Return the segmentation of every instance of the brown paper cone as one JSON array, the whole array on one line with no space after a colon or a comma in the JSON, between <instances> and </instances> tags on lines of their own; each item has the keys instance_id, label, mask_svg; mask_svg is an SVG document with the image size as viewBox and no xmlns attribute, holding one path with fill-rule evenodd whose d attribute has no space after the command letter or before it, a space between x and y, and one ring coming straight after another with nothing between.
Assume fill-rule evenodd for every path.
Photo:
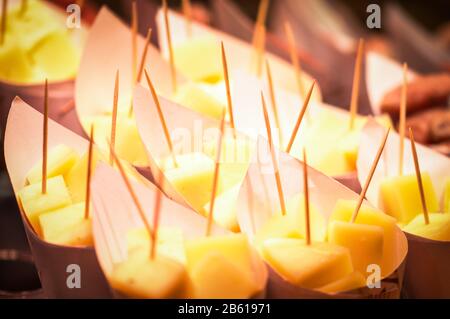
<instances>
[{"instance_id":1,"label":"brown paper cone","mask_svg":"<svg viewBox=\"0 0 450 319\"><path fill-rule=\"evenodd\" d=\"M104 164L99 164L96 170L92 184L92 196L94 208L93 221L93 229L96 254L105 276L109 277L115 264L126 260L127 256L126 235L128 231L137 228L143 228L144 225L121 176L111 168ZM190 209L179 204L164 196L161 200L160 227L176 227L181 229L186 239L204 236L206 229L207 220ZM145 185L133 182L133 188L146 214L146 218L153 227L153 210L144 208L154 207L155 193L160 191L157 187L149 183ZM255 258L255 279L261 282L261 290L263 294L267 279L267 270L259 258ZM227 231L213 224L212 235L226 234ZM114 296L120 298L124 295L114 291Z\"/></svg>"},{"instance_id":2,"label":"brown paper cone","mask_svg":"<svg viewBox=\"0 0 450 319\"><path fill-rule=\"evenodd\" d=\"M258 151L259 157L254 157L251 163L239 195L237 207L239 225L242 231L252 239L257 231L267 220L273 212L280 210L273 170L268 144L264 138L259 138L258 143ZM308 168L310 202L314 205L327 221L334 207L337 200L342 199L357 200L358 195L336 181L309 167ZM299 193L303 193L302 166L301 162L285 153L278 151L279 169L285 200ZM286 298L300 298L306 297L322 298L323 294L310 290L297 287L274 275L274 270L269 278L268 296ZM396 236L392 258L384 260L382 267L382 279L391 276L399 268L405 257L408 249L405 235L397 228ZM372 294L362 291L357 293L357 297L367 297ZM383 294L392 290L382 286L379 292ZM400 285L397 283L397 291L391 295L399 296ZM342 295L337 293L334 297L339 297ZM368 291L373 293L372 288ZM382 296L375 293L375 296Z\"/></svg>"}]
</instances>

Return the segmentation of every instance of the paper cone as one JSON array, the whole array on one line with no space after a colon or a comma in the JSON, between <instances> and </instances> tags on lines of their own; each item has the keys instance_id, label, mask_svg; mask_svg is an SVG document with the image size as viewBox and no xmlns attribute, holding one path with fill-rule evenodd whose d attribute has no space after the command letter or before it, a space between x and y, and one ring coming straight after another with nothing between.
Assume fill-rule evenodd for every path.
<instances>
[{"instance_id":1,"label":"paper cone","mask_svg":"<svg viewBox=\"0 0 450 319\"><path fill-rule=\"evenodd\" d=\"M259 159L255 156L251 163L239 195L237 207L239 225L242 231L252 239L259 228L263 226L273 212L280 211L279 203L272 165L268 142L261 137L258 141L258 149ZM338 199L357 200L358 195L339 183L308 166L310 201L324 217L327 222ZM285 200L299 193L303 193L302 166L301 162L285 153L279 151L279 169ZM308 297L321 298L325 295L318 292L297 287L282 279L272 271L269 281L268 296L286 298L299 298ZM399 228L396 228L396 236L392 260L385 259L382 268L382 279L390 276L400 267L408 250L406 237ZM368 297L375 291L367 288L352 294L353 297ZM379 297L391 290L386 286L371 297ZM396 292L387 296L398 296L401 287L397 284ZM326 295L339 297L343 294Z\"/></svg>"},{"instance_id":2,"label":"paper cone","mask_svg":"<svg viewBox=\"0 0 450 319\"><path fill-rule=\"evenodd\" d=\"M450 298L449 280L450 256L450 243L431 240L408 234L409 253L406 261L405 286L407 297L418 298L424 297L435 298ZM381 157L366 196L370 202L380 207L379 191L381 182L385 177L398 175L399 149L399 136L395 133L391 133L386 143L383 155ZM439 197L443 192L446 180L449 176L450 168L450 159L426 147L416 143L417 154L419 159L421 171L429 173L435 190ZM377 151L377 147L381 142L385 131L386 130L373 121L369 121L363 131L357 164L359 181L365 180L369 171L370 159L374 158ZM405 149L403 166L404 174L415 174L414 162L408 146L410 142L405 138Z\"/></svg>"},{"instance_id":3,"label":"paper cone","mask_svg":"<svg viewBox=\"0 0 450 319\"><path fill-rule=\"evenodd\" d=\"M121 176L111 168L104 164L98 164L92 183L92 196L94 208L93 221L93 229L96 254L103 271L108 279L113 269L114 264L122 262L127 258L126 234L129 230L145 227ZM207 220L189 209L163 196L161 200L160 227L175 227L181 229L185 238L190 239L204 236ZM149 183L145 185L133 182L133 188L143 208L154 208L155 193L160 191L157 187ZM267 277L267 271L260 259L255 259L256 278L262 282L261 290L264 290ZM213 224L212 235L224 235L227 231ZM146 218L153 227L153 210L145 209ZM115 292L115 296L122 297L120 293Z\"/></svg>"},{"instance_id":4,"label":"paper cone","mask_svg":"<svg viewBox=\"0 0 450 319\"><path fill-rule=\"evenodd\" d=\"M59 246L45 242L36 235L23 211L21 211L24 226L33 254L45 295L50 298L106 298L110 296L107 284L98 264L93 248ZM42 157L42 115L16 96L13 102L9 113L5 136L5 156L6 164L11 183L15 194L25 185L26 175L31 167L35 165ZM48 122L48 149L63 143L82 155L88 148L87 141L53 121ZM81 288L70 289L67 285L68 276L67 267L72 264L80 265L81 274Z\"/></svg>"},{"instance_id":5,"label":"paper cone","mask_svg":"<svg viewBox=\"0 0 450 319\"><path fill-rule=\"evenodd\" d=\"M77 119L73 109L74 83L73 78L61 81L49 82L48 88L49 92L48 98L49 104L49 117L57 122L79 134L83 133L81 127ZM6 122L11 104L15 97L19 96L30 105L31 105L39 111L43 113L44 87L44 83L25 84L2 80L0 80L0 134L4 133ZM87 31L84 24L81 29L77 29L71 33L74 42L82 48ZM46 2L46 5L53 9L58 14L58 18L62 20L63 26L67 16L65 12L51 3ZM9 1L10 6L18 5L20 1L16 0Z\"/></svg>"},{"instance_id":6,"label":"paper cone","mask_svg":"<svg viewBox=\"0 0 450 319\"><path fill-rule=\"evenodd\" d=\"M403 69L401 64L393 60L373 52L366 53L366 82L367 90L372 110L375 115L381 114L381 104L385 95L389 92L403 83ZM413 80L418 74L410 70L408 72L408 81Z\"/></svg>"},{"instance_id":7,"label":"paper cone","mask_svg":"<svg viewBox=\"0 0 450 319\"><path fill-rule=\"evenodd\" d=\"M205 25L192 21L191 32L192 30L192 37L201 36L210 36L217 39L217 45L219 48L222 40L226 49L228 66L230 72L237 70L251 70L254 50L250 44ZM298 92L294 69L291 65L282 59L270 53L266 53L265 56L268 60L271 66L274 83L280 87L293 92ZM170 26L171 36L173 47L189 41L189 37L186 32L184 16L168 9L168 15ZM163 11L160 9L156 16L156 21L158 28L158 38L162 54L167 58L169 55ZM307 88L310 86L312 81L311 77L307 74L303 72L303 81ZM320 90L318 87L312 99L317 101L321 100Z\"/></svg>"}]
</instances>

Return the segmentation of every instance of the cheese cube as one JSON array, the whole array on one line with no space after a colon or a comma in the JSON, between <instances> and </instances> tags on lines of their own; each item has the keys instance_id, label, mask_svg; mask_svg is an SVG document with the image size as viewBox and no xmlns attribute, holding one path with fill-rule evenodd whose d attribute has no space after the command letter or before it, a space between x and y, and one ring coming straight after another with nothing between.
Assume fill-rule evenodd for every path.
<instances>
[{"instance_id":1,"label":"cheese cube","mask_svg":"<svg viewBox=\"0 0 450 319\"><path fill-rule=\"evenodd\" d=\"M225 105L214 97L209 94L199 85L195 83L187 83L180 87L173 100L184 106L197 112L211 117L220 120L222 116Z\"/></svg>"},{"instance_id":2,"label":"cheese cube","mask_svg":"<svg viewBox=\"0 0 450 319\"><path fill-rule=\"evenodd\" d=\"M264 242L262 251L264 258L276 272L292 284L305 288L313 289L318 288L335 281L348 275L353 272L349 249L328 243L313 243L307 246L303 240L295 239L269 239Z\"/></svg>"},{"instance_id":3,"label":"cheese cube","mask_svg":"<svg viewBox=\"0 0 450 319\"><path fill-rule=\"evenodd\" d=\"M381 267L382 275L390 275L384 272L384 269L391 269L392 264L396 259L396 247L397 243L396 230L396 222L394 218L364 203L363 203L355 220L355 224L380 226L383 230L383 262ZM337 221L350 222L357 203L356 201L350 200L339 200L336 205L329 219L329 222Z\"/></svg>"},{"instance_id":4,"label":"cheese cube","mask_svg":"<svg viewBox=\"0 0 450 319\"><path fill-rule=\"evenodd\" d=\"M429 213L429 223L427 226L425 223L424 217L422 214L417 216L407 225L402 229L406 232L422 237L433 240L442 241L450 241L450 213Z\"/></svg>"},{"instance_id":5,"label":"cheese cube","mask_svg":"<svg viewBox=\"0 0 450 319\"><path fill-rule=\"evenodd\" d=\"M216 298L224 296L232 296L242 298L247 298L254 294L259 288L259 284L256 280L253 268L253 255L246 236L242 234L226 235L193 239L186 242L187 267L192 278L195 294L196 296L204 298L209 297ZM243 285L232 284L241 282Z\"/></svg>"},{"instance_id":6,"label":"cheese cube","mask_svg":"<svg viewBox=\"0 0 450 319\"><path fill-rule=\"evenodd\" d=\"M236 208L241 184L239 184L225 191L221 195L216 196L215 200L213 216L214 221L219 225L234 232L239 232L239 225L237 221ZM207 217L209 215L210 207L210 201L203 207Z\"/></svg>"},{"instance_id":7,"label":"cheese cube","mask_svg":"<svg viewBox=\"0 0 450 319\"><path fill-rule=\"evenodd\" d=\"M184 43L174 47L174 60L176 68L188 78L193 81L203 81L211 83L219 81L223 78L223 70L221 56L220 43L214 39L209 37L196 37L190 39Z\"/></svg>"},{"instance_id":8,"label":"cheese cube","mask_svg":"<svg viewBox=\"0 0 450 319\"><path fill-rule=\"evenodd\" d=\"M180 228L159 227L157 237L157 244L156 251L158 255L163 255L172 259L182 264L186 264L186 259L183 234ZM138 229L133 229L127 232L127 246L129 251L138 248L142 249L146 251L150 251L150 245L151 241L147 229L143 228L136 228Z\"/></svg>"},{"instance_id":9,"label":"cheese cube","mask_svg":"<svg viewBox=\"0 0 450 319\"><path fill-rule=\"evenodd\" d=\"M54 147L48 152L47 157L47 177L53 177L58 175L62 175L65 177L68 172L72 167L79 159L78 154L71 148L65 145L61 144ZM26 179L29 184L33 184L38 182L42 180L42 159L27 173Z\"/></svg>"},{"instance_id":10,"label":"cheese cube","mask_svg":"<svg viewBox=\"0 0 450 319\"><path fill-rule=\"evenodd\" d=\"M413 218L422 213L422 207L417 179L414 173L411 175L407 175L387 178L382 183L380 187L380 198L385 212L397 219L398 222L405 224L410 222ZM424 191L426 204L429 211L438 211L439 207L437 198L429 173L422 173L422 180Z\"/></svg>"},{"instance_id":11,"label":"cheese cube","mask_svg":"<svg viewBox=\"0 0 450 319\"><path fill-rule=\"evenodd\" d=\"M342 292L350 291L355 289L364 287L366 284L366 280L364 276L356 271L342 278L328 284L322 287L318 288L318 290L324 293L330 293L330 294Z\"/></svg>"},{"instance_id":12,"label":"cheese cube","mask_svg":"<svg viewBox=\"0 0 450 319\"><path fill-rule=\"evenodd\" d=\"M39 216L44 213L70 205L72 202L63 178L60 174L59 176L58 176L47 179L47 190L45 194L42 194L42 186L41 182L26 186L18 192L18 198L23 209L23 210L32 226L35 231L39 234L41 233L39 221Z\"/></svg>"},{"instance_id":13,"label":"cheese cube","mask_svg":"<svg viewBox=\"0 0 450 319\"><path fill-rule=\"evenodd\" d=\"M449 213L450 213L450 177L446 182L444 191L443 200L444 212Z\"/></svg>"},{"instance_id":14,"label":"cheese cube","mask_svg":"<svg viewBox=\"0 0 450 319\"><path fill-rule=\"evenodd\" d=\"M11 43L7 37L5 42L0 48L0 62L2 66L0 69L0 78L7 81L19 83L25 83L31 81L33 77L33 70L32 65L23 49L15 43Z\"/></svg>"},{"instance_id":15,"label":"cheese cube","mask_svg":"<svg viewBox=\"0 0 450 319\"><path fill-rule=\"evenodd\" d=\"M91 218L85 219L85 202L80 203L71 205L40 215L39 220L43 239L48 242L59 245L74 246L93 246L92 226L92 222Z\"/></svg>"},{"instance_id":16,"label":"cheese cube","mask_svg":"<svg viewBox=\"0 0 450 319\"><path fill-rule=\"evenodd\" d=\"M165 176L176 190L181 194L192 207L193 209L201 214L205 215L204 207L211 199L213 180L215 165L213 160L201 153L188 153L176 157L178 167L174 166L171 157L161 164ZM221 193L223 188L219 177L217 195Z\"/></svg>"},{"instance_id":17,"label":"cheese cube","mask_svg":"<svg viewBox=\"0 0 450 319\"><path fill-rule=\"evenodd\" d=\"M113 271L108 277L111 287L120 293L128 297L135 298L153 298L157 299L164 298L187 298L189 291L189 277L183 265L176 261L163 255L157 254L153 260L149 256L149 251L144 249L136 249L129 251L127 260L115 265Z\"/></svg>"},{"instance_id":18,"label":"cheese cube","mask_svg":"<svg viewBox=\"0 0 450 319\"><path fill-rule=\"evenodd\" d=\"M382 227L373 225L367 225L338 221L334 221L329 224L328 240L329 242L349 249L351 256L354 269L362 274L367 275L367 267L372 264L375 264L381 267L383 259L384 231Z\"/></svg>"}]
</instances>

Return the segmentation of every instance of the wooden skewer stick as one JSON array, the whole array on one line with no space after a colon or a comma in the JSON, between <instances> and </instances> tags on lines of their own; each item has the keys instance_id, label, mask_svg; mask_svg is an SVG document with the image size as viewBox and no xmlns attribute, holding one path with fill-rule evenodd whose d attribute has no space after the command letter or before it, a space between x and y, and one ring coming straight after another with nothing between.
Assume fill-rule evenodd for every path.
<instances>
[{"instance_id":1,"label":"wooden skewer stick","mask_svg":"<svg viewBox=\"0 0 450 319\"><path fill-rule=\"evenodd\" d=\"M4 43L5 36L6 30L7 14L8 0L2 0L2 10L0 28L0 45L3 45Z\"/></svg>"},{"instance_id":2,"label":"wooden skewer stick","mask_svg":"<svg viewBox=\"0 0 450 319\"><path fill-rule=\"evenodd\" d=\"M164 18L166 33L166 38L168 46L169 54L169 58L171 71L172 83L172 87L174 94L177 90L177 86L176 71L174 57L172 42L171 36L170 25L168 15L168 9L167 0L163 0L163 8Z\"/></svg>"},{"instance_id":3,"label":"wooden skewer stick","mask_svg":"<svg viewBox=\"0 0 450 319\"><path fill-rule=\"evenodd\" d=\"M186 23L186 34L189 36L187 37L191 37L192 33L192 9L191 5L190 0L182 0L182 8Z\"/></svg>"},{"instance_id":4,"label":"wooden skewer stick","mask_svg":"<svg viewBox=\"0 0 450 319\"><path fill-rule=\"evenodd\" d=\"M48 79L45 79L44 103L44 107L43 128L43 150L42 173L42 184L41 188L42 194L46 194L47 192L47 160L48 154L47 156L48 148Z\"/></svg>"},{"instance_id":5,"label":"wooden skewer stick","mask_svg":"<svg viewBox=\"0 0 450 319\"><path fill-rule=\"evenodd\" d=\"M162 193L163 192L158 189L156 189L155 198L155 203L153 213L153 231L151 235L153 236L151 242L151 259L154 259L156 255L156 252L158 236L159 225L161 206ZM158 179L158 185L162 185L163 181L163 175L162 171L160 171Z\"/></svg>"},{"instance_id":6,"label":"wooden skewer stick","mask_svg":"<svg viewBox=\"0 0 450 319\"><path fill-rule=\"evenodd\" d=\"M261 77L262 71L263 57L265 49L266 28L265 25L260 25L259 28L260 29L259 34L259 38L257 46L256 67L256 73L258 77Z\"/></svg>"},{"instance_id":7,"label":"wooden skewer stick","mask_svg":"<svg viewBox=\"0 0 450 319\"><path fill-rule=\"evenodd\" d=\"M110 165L113 165L113 154L115 150L116 129L117 123L117 113L118 105L119 83L119 70L116 71L114 89L113 103L112 120L111 124L110 145Z\"/></svg>"},{"instance_id":8,"label":"wooden skewer stick","mask_svg":"<svg viewBox=\"0 0 450 319\"><path fill-rule=\"evenodd\" d=\"M401 93L400 109L399 128L399 176L403 176L403 170L404 150L405 128L406 119L407 103L407 75L408 67L405 62L403 65L403 81Z\"/></svg>"},{"instance_id":9,"label":"wooden skewer stick","mask_svg":"<svg viewBox=\"0 0 450 319\"><path fill-rule=\"evenodd\" d=\"M306 112L306 110L310 100L316 81L314 80L312 83L305 100L304 100L302 109L301 110L298 117L289 141L286 151L288 153L290 152L293 144L297 135L299 129L303 118Z\"/></svg>"},{"instance_id":10,"label":"wooden skewer stick","mask_svg":"<svg viewBox=\"0 0 450 319\"><path fill-rule=\"evenodd\" d=\"M231 93L228 70L226 54L223 42L222 40L221 45L222 62L223 66L224 78L226 87L227 101L228 111L230 119L230 124L233 131L233 134L235 138L236 136L234 118L233 111L233 107Z\"/></svg>"},{"instance_id":11,"label":"wooden skewer stick","mask_svg":"<svg viewBox=\"0 0 450 319\"><path fill-rule=\"evenodd\" d=\"M285 21L284 26L289 48L291 62L294 67L295 76L300 96L304 97L306 92L303 84L302 77L302 68L297 52L297 48L295 39L292 27L289 21Z\"/></svg>"},{"instance_id":12,"label":"wooden skewer stick","mask_svg":"<svg viewBox=\"0 0 450 319\"><path fill-rule=\"evenodd\" d=\"M303 177L304 185L305 207L305 215L306 237L306 244L309 245L311 244L311 240L310 219L310 213L309 196L308 175L307 160L306 151L307 150L303 149Z\"/></svg>"},{"instance_id":13,"label":"wooden skewer stick","mask_svg":"<svg viewBox=\"0 0 450 319\"><path fill-rule=\"evenodd\" d=\"M22 16L25 14L28 8L28 0L21 0L21 5L19 15Z\"/></svg>"},{"instance_id":14,"label":"wooden skewer stick","mask_svg":"<svg viewBox=\"0 0 450 319\"><path fill-rule=\"evenodd\" d=\"M256 62L256 73L258 77L260 77L262 68L262 58L264 50L265 44L265 31L266 33L265 25L265 21L266 21L269 4L269 0L261 0L258 8L258 12L254 30L253 35L252 42L254 58L252 60Z\"/></svg>"},{"instance_id":15,"label":"wooden skewer stick","mask_svg":"<svg viewBox=\"0 0 450 319\"><path fill-rule=\"evenodd\" d=\"M148 49L152 32L152 30L153 29L149 28L146 36L144 50L143 50L141 58L138 72L137 77L137 82L139 82L141 81L144 68L146 60Z\"/></svg>"},{"instance_id":16,"label":"wooden skewer stick","mask_svg":"<svg viewBox=\"0 0 450 319\"><path fill-rule=\"evenodd\" d=\"M358 102L361 73L361 67L363 55L364 47L364 40L361 38L359 41L358 48L353 77L352 91L350 109L350 129L353 129L358 110Z\"/></svg>"},{"instance_id":17,"label":"wooden skewer stick","mask_svg":"<svg viewBox=\"0 0 450 319\"><path fill-rule=\"evenodd\" d=\"M159 99L155 89L151 80L147 72L147 70L144 70L145 76L155 104L156 106L160 121L162 125L165 137L172 157L175 167L179 167L178 166L174 152L171 138L164 115L162 111Z\"/></svg>"},{"instance_id":18,"label":"wooden skewer stick","mask_svg":"<svg viewBox=\"0 0 450 319\"><path fill-rule=\"evenodd\" d=\"M213 218L214 208L217 190L219 178L219 174L221 157L222 144L224 132L225 122L225 112L223 112L221 121L220 126L220 135L218 139L217 146L217 150L215 166L214 174L213 179L213 186L211 196L208 219L207 223L206 236L210 235L213 222Z\"/></svg>"},{"instance_id":19,"label":"wooden skewer stick","mask_svg":"<svg viewBox=\"0 0 450 319\"><path fill-rule=\"evenodd\" d=\"M409 133L411 144L411 146L413 157L417 180L418 183L421 200L423 211L425 223L427 226L429 223L429 217L424 191L422 180L419 163L413 133L411 128L409 128Z\"/></svg>"},{"instance_id":20,"label":"wooden skewer stick","mask_svg":"<svg viewBox=\"0 0 450 319\"><path fill-rule=\"evenodd\" d=\"M261 93L262 105L267 133L271 155L274 172L278 193L282 214L282 215L286 215L286 208L282 186L279 170L278 164L275 153L275 148L273 144L270 122L265 101L264 96L262 91Z\"/></svg>"},{"instance_id":21,"label":"wooden skewer stick","mask_svg":"<svg viewBox=\"0 0 450 319\"><path fill-rule=\"evenodd\" d=\"M132 39L132 87L133 89L135 85L137 80L137 42L138 22L137 5L136 0L132 0L132 19L131 23Z\"/></svg>"},{"instance_id":22,"label":"wooden skewer stick","mask_svg":"<svg viewBox=\"0 0 450 319\"><path fill-rule=\"evenodd\" d=\"M385 146L390 131L389 127L386 132L383 140L380 146L373 162L370 170L365 182L365 184L361 192L358 200L357 205L352 215L351 222L354 223L357 217L359 211L364 199L375 171Z\"/></svg>"},{"instance_id":23,"label":"wooden skewer stick","mask_svg":"<svg viewBox=\"0 0 450 319\"><path fill-rule=\"evenodd\" d=\"M90 184L92 172L93 149L94 141L94 125L91 125L90 136L88 152L87 172L86 185L85 209L85 219L89 219L90 203Z\"/></svg>"},{"instance_id":24,"label":"wooden skewer stick","mask_svg":"<svg viewBox=\"0 0 450 319\"><path fill-rule=\"evenodd\" d=\"M127 176L124 167L113 150L112 153L113 159L117 166L124 182L134 203L143 222L146 229L147 229L150 238L154 238L153 230L148 221L142 206L136 194L132 185ZM151 253L150 251L150 255L151 257Z\"/></svg>"},{"instance_id":25,"label":"wooden skewer stick","mask_svg":"<svg viewBox=\"0 0 450 319\"><path fill-rule=\"evenodd\" d=\"M276 96L274 87L273 82L269 61L266 58L266 71L268 80L270 97L271 100L272 110L274 114L275 123L278 129L279 133L279 144L281 148L283 144L283 139L281 127L278 113L278 109L276 101Z\"/></svg>"}]
</instances>

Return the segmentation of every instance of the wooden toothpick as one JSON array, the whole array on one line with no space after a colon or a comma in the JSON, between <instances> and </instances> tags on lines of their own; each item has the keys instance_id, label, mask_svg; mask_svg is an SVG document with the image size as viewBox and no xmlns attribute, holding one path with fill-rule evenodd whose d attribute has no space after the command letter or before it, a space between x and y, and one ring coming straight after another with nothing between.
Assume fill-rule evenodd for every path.
<instances>
[{"instance_id":1,"label":"wooden toothpick","mask_svg":"<svg viewBox=\"0 0 450 319\"><path fill-rule=\"evenodd\" d=\"M170 25L168 15L168 9L167 0L163 0L163 8L164 18L166 33L166 38L168 46L169 54L169 58L171 71L172 85L173 92L174 94L177 90L177 86L176 71L174 57L172 42L171 36Z\"/></svg>"},{"instance_id":2,"label":"wooden toothpick","mask_svg":"<svg viewBox=\"0 0 450 319\"><path fill-rule=\"evenodd\" d=\"M411 144L412 153L413 157L416 175L418 184L419 190L422 206L424 216L425 224L428 225L429 223L429 216L427 207L426 202L423 185L420 169L414 138L413 133L411 128L409 128L409 133Z\"/></svg>"},{"instance_id":3,"label":"wooden toothpick","mask_svg":"<svg viewBox=\"0 0 450 319\"><path fill-rule=\"evenodd\" d=\"M222 40L221 45L222 62L223 66L224 77L226 88L227 100L228 114L229 112L230 121L230 125L233 131L233 136L236 137L235 126L234 120L233 109L231 93L228 70L226 54L223 42Z\"/></svg>"},{"instance_id":4,"label":"wooden toothpick","mask_svg":"<svg viewBox=\"0 0 450 319\"><path fill-rule=\"evenodd\" d=\"M174 152L171 138L164 115L162 111L158 95L157 94L152 82L147 72L147 70L144 70L145 75L149 88L151 92L154 103L157 109L158 115L163 128L164 134L174 163L175 167L179 167L178 166Z\"/></svg>"},{"instance_id":5,"label":"wooden toothpick","mask_svg":"<svg viewBox=\"0 0 450 319\"><path fill-rule=\"evenodd\" d=\"M295 39L292 27L289 21L285 21L284 26L289 48L291 62L294 68L295 76L299 93L301 97L305 97L305 88L303 84L302 77L302 69L300 61L297 52L297 48Z\"/></svg>"},{"instance_id":6,"label":"wooden toothpick","mask_svg":"<svg viewBox=\"0 0 450 319\"><path fill-rule=\"evenodd\" d=\"M119 70L116 71L114 89L113 103L112 120L111 124L110 143L110 165L113 165L113 154L115 150L116 131L117 121L118 100L119 88Z\"/></svg>"},{"instance_id":7,"label":"wooden toothpick","mask_svg":"<svg viewBox=\"0 0 450 319\"><path fill-rule=\"evenodd\" d=\"M182 0L182 6L183 14L185 18L186 24L186 34L189 36L187 37L191 37L192 33L192 9L191 5L190 0Z\"/></svg>"},{"instance_id":8,"label":"wooden toothpick","mask_svg":"<svg viewBox=\"0 0 450 319\"><path fill-rule=\"evenodd\" d=\"M276 96L274 87L273 82L269 61L266 58L266 70L268 81L270 97L271 101L272 109L274 115L275 123L278 129L279 133L279 144L281 148L283 145L283 136L282 132L278 113L278 109L276 101Z\"/></svg>"},{"instance_id":9,"label":"wooden toothpick","mask_svg":"<svg viewBox=\"0 0 450 319\"><path fill-rule=\"evenodd\" d=\"M137 41L138 23L137 4L135 0L133 0L132 3L132 20L131 24L132 37L131 42L132 40L132 87L133 89L136 84L137 78Z\"/></svg>"},{"instance_id":10,"label":"wooden toothpick","mask_svg":"<svg viewBox=\"0 0 450 319\"><path fill-rule=\"evenodd\" d=\"M305 100L304 99L303 105L298 117L292 133L287 147L286 150L287 153L290 153L292 146L294 142L299 129L303 118L306 112L307 107L309 103L314 87L316 82L315 83L315 79L312 83Z\"/></svg>"},{"instance_id":11,"label":"wooden toothpick","mask_svg":"<svg viewBox=\"0 0 450 319\"><path fill-rule=\"evenodd\" d=\"M142 54L139 67L137 78L137 82L139 82L141 81L144 68L146 60L148 49L152 32L152 30L153 29L149 28L146 35L145 44Z\"/></svg>"},{"instance_id":12,"label":"wooden toothpick","mask_svg":"<svg viewBox=\"0 0 450 319\"><path fill-rule=\"evenodd\" d=\"M264 116L265 124L268 138L274 172L280 204L282 215L286 215L286 208L282 186L279 170L278 164L275 153L275 148L273 144L270 122L265 101L264 96L262 91L261 96L263 112Z\"/></svg>"},{"instance_id":13,"label":"wooden toothpick","mask_svg":"<svg viewBox=\"0 0 450 319\"><path fill-rule=\"evenodd\" d=\"M386 132L383 140L378 150L373 163L370 170L365 182L365 184L360 194L357 204L354 211L352 215L351 221L353 224L356 220L359 211L364 199L375 171L385 146L390 131L389 127Z\"/></svg>"},{"instance_id":14,"label":"wooden toothpick","mask_svg":"<svg viewBox=\"0 0 450 319\"><path fill-rule=\"evenodd\" d=\"M154 238L153 230L148 221L142 206L136 194L132 185L127 176L122 164L118 158L114 151L112 151L112 153L113 159L117 166L128 191L133 201L134 205L135 205L148 233L150 238ZM152 252L150 252L150 256L152 256Z\"/></svg>"},{"instance_id":15,"label":"wooden toothpick","mask_svg":"<svg viewBox=\"0 0 450 319\"><path fill-rule=\"evenodd\" d=\"M361 67L363 55L364 47L364 39L361 38L359 41L357 54L356 58L354 71L353 78L352 91L350 109L350 129L353 129L358 110L358 102L359 92L361 73Z\"/></svg>"},{"instance_id":16,"label":"wooden toothpick","mask_svg":"<svg viewBox=\"0 0 450 319\"><path fill-rule=\"evenodd\" d=\"M0 28L0 45L3 45L4 43L4 42L6 31L7 14L8 0L2 0L2 10Z\"/></svg>"},{"instance_id":17,"label":"wooden toothpick","mask_svg":"<svg viewBox=\"0 0 450 319\"><path fill-rule=\"evenodd\" d=\"M87 172L86 185L85 207L85 219L89 219L90 203L90 184L92 172L93 149L94 141L94 125L91 125L90 136L88 152Z\"/></svg>"},{"instance_id":18,"label":"wooden toothpick","mask_svg":"<svg viewBox=\"0 0 450 319\"><path fill-rule=\"evenodd\" d=\"M253 52L254 59L251 59L256 62L256 73L259 78L262 72L261 73L262 67L262 58L264 50L265 44L265 32L266 34L265 21L266 21L269 4L269 0L261 0L258 9L257 19L255 25L252 42Z\"/></svg>"},{"instance_id":19,"label":"wooden toothpick","mask_svg":"<svg viewBox=\"0 0 450 319\"><path fill-rule=\"evenodd\" d=\"M42 173L42 183L41 188L42 194L46 194L47 190L47 165L48 137L48 79L45 79L44 103L43 129L43 150Z\"/></svg>"},{"instance_id":20,"label":"wooden toothpick","mask_svg":"<svg viewBox=\"0 0 450 319\"><path fill-rule=\"evenodd\" d=\"M154 259L156 255L157 244L158 236L159 224L161 207L162 191L158 189L155 189L156 193L155 194L155 203L153 211L153 231L151 235L153 236L151 242L151 249L150 256L151 254L151 259ZM163 174L161 170L159 173L158 181L158 185L162 185L163 181Z\"/></svg>"},{"instance_id":21,"label":"wooden toothpick","mask_svg":"<svg viewBox=\"0 0 450 319\"><path fill-rule=\"evenodd\" d=\"M403 176L404 147L405 131L406 130L405 125L406 121L407 103L407 77L408 67L405 62L403 65L403 80L401 94L400 108L399 125L399 176Z\"/></svg>"},{"instance_id":22,"label":"wooden toothpick","mask_svg":"<svg viewBox=\"0 0 450 319\"><path fill-rule=\"evenodd\" d=\"M207 223L206 236L210 235L213 222L213 218L214 208L219 179L219 175L221 156L222 145L224 132L225 122L225 112L223 112L221 121L220 126L220 133L217 144L217 150L215 166L214 174L213 179L213 186L211 196L208 219Z\"/></svg>"},{"instance_id":23,"label":"wooden toothpick","mask_svg":"<svg viewBox=\"0 0 450 319\"><path fill-rule=\"evenodd\" d=\"M306 244L309 245L311 244L311 240L310 221L310 213L309 196L308 175L307 160L306 151L307 150L303 149L303 176L304 186L305 208L305 214Z\"/></svg>"}]
</instances>

